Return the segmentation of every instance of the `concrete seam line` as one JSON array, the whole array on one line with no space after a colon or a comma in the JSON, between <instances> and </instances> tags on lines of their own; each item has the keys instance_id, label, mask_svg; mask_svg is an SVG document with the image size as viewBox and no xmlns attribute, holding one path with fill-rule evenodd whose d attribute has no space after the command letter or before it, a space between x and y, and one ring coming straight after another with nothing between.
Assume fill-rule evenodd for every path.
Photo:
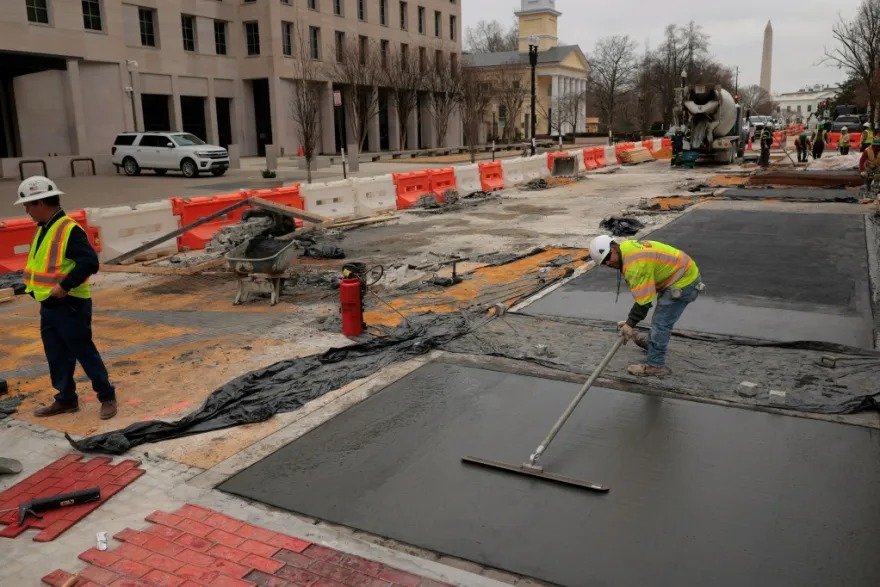
<instances>
[{"instance_id":1,"label":"concrete seam line","mask_svg":"<svg viewBox=\"0 0 880 587\"><path fill-rule=\"evenodd\" d=\"M568 277L564 278L535 294L525 299L518 302L511 307L507 312L518 312L534 302L542 298L571 281L593 269L596 264L592 261L588 261L578 268Z\"/></svg>"}]
</instances>

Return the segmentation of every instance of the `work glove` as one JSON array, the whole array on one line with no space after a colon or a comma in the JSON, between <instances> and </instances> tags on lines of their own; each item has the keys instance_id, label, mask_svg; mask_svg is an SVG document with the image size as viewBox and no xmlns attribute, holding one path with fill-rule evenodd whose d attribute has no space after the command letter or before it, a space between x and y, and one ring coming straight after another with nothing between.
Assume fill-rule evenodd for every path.
<instances>
[{"instance_id":1,"label":"work glove","mask_svg":"<svg viewBox=\"0 0 880 587\"><path fill-rule=\"evenodd\" d=\"M618 326L620 334L623 338L625 344L632 340L633 336L633 328L625 321L618 322Z\"/></svg>"}]
</instances>

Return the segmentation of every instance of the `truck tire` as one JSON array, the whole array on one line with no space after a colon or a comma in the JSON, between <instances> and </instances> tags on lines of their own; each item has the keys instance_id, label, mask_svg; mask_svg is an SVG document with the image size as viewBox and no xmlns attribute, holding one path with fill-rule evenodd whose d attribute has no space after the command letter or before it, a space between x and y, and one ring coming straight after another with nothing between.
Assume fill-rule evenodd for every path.
<instances>
[{"instance_id":1,"label":"truck tire","mask_svg":"<svg viewBox=\"0 0 880 587\"><path fill-rule=\"evenodd\" d=\"M181 163L181 170L184 176L188 178L196 178L199 174L199 169L195 162L189 158L185 158Z\"/></svg>"},{"instance_id":2,"label":"truck tire","mask_svg":"<svg viewBox=\"0 0 880 587\"><path fill-rule=\"evenodd\" d=\"M127 157L123 159L122 166L125 173L129 176L136 176L140 174L140 167L137 162L133 157Z\"/></svg>"}]
</instances>

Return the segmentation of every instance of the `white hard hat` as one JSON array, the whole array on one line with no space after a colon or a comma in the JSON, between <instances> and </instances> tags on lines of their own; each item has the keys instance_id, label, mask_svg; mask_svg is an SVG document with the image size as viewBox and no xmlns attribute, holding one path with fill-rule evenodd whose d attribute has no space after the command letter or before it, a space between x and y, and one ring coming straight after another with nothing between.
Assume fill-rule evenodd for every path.
<instances>
[{"instance_id":1,"label":"white hard hat","mask_svg":"<svg viewBox=\"0 0 880 587\"><path fill-rule=\"evenodd\" d=\"M866 122L866 123L863 124L863 127L866 128L870 128L870 124Z\"/></svg>"},{"instance_id":2,"label":"white hard hat","mask_svg":"<svg viewBox=\"0 0 880 587\"><path fill-rule=\"evenodd\" d=\"M848 129L845 125L844 127L842 127L841 131L844 132L844 131L848 131Z\"/></svg>"},{"instance_id":3,"label":"white hard hat","mask_svg":"<svg viewBox=\"0 0 880 587\"><path fill-rule=\"evenodd\" d=\"M55 182L43 176L33 176L26 179L19 185L17 198L15 204L22 204L43 199L54 196L62 195L64 193L59 190Z\"/></svg>"},{"instance_id":4,"label":"white hard hat","mask_svg":"<svg viewBox=\"0 0 880 587\"><path fill-rule=\"evenodd\" d=\"M612 237L607 235L601 235L594 238L591 242L589 248L591 258L596 265L601 265L610 254L612 241L614 242Z\"/></svg>"}]
</instances>

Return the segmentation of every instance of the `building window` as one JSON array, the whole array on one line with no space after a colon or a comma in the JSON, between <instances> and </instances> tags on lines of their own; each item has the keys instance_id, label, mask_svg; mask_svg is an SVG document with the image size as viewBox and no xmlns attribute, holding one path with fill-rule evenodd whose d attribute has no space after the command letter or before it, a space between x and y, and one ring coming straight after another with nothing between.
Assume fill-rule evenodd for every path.
<instances>
[{"instance_id":1,"label":"building window","mask_svg":"<svg viewBox=\"0 0 880 587\"><path fill-rule=\"evenodd\" d=\"M340 31L335 31L335 40L336 58L337 62L342 62L344 58L345 33Z\"/></svg>"},{"instance_id":2,"label":"building window","mask_svg":"<svg viewBox=\"0 0 880 587\"><path fill-rule=\"evenodd\" d=\"M425 72L427 67L427 53L425 47L419 47L419 68L421 72Z\"/></svg>"},{"instance_id":3,"label":"building window","mask_svg":"<svg viewBox=\"0 0 880 587\"><path fill-rule=\"evenodd\" d=\"M387 13L388 9L387 2L389 0L380 0L380 24L384 26L388 25L387 17Z\"/></svg>"},{"instance_id":4,"label":"building window","mask_svg":"<svg viewBox=\"0 0 880 587\"><path fill-rule=\"evenodd\" d=\"M802 109L801 105L797 105L796 108L797 108L797 112L801 113L800 112L802 111L801 107Z\"/></svg>"},{"instance_id":5,"label":"building window","mask_svg":"<svg viewBox=\"0 0 880 587\"><path fill-rule=\"evenodd\" d=\"M358 19L365 22L367 20L366 7L366 0L358 0Z\"/></svg>"},{"instance_id":6,"label":"building window","mask_svg":"<svg viewBox=\"0 0 880 587\"><path fill-rule=\"evenodd\" d=\"M100 0L81 0L82 8L84 28L87 30L102 31L102 26L101 11Z\"/></svg>"},{"instance_id":7,"label":"building window","mask_svg":"<svg viewBox=\"0 0 880 587\"><path fill-rule=\"evenodd\" d=\"M435 66L438 71L441 70L444 64L444 58L442 50L435 50Z\"/></svg>"},{"instance_id":8,"label":"building window","mask_svg":"<svg viewBox=\"0 0 880 587\"><path fill-rule=\"evenodd\" d=\"M388 60L389 42L386 40L382 40L380 43L380 52L381 66L386 69L388 65Z\"/></svg>"},{"instance_id":9,"label":"building window","mask_svg":"<svg viewBox=\"0 0 880 587\"><path fill-rule=\"evenodd\" d=\"M47 24L49 23L48 0L26 0L27 21L34 23Z\"/></svg>"},{"instance_id":10,"label":"building window","mask_svg":"<svg viewBox=\"0 0 880 587\"><path fill-rule=\"evenodd\" d=\"M142 8L138 8L139 18L140 37L142 46L156 47L155 29L155 11L150 9Z\"/></svg>"},{"instance_id":11,"label":"building window","mask_svg":"<svg viewBox=\"0 0 880 587\"><path fill-rule=\"evenodd\" d=\"M317 0L308 0L308 8L312 10L318 10L318 4Z\"/></svg>"},{"instance_id":12,"label":"building window","mask_svg":"<svg viewBox=\"0 0 880 587\"><path fill-rule=\"evenodd\" d=\"M407 67L409 58L409 48L408 44L402 43L401 46L401 65L404 70Z\"/></svg>"},{"instance_id":13,"label":"building window","mask_svg":"<svg viewBox=\"0 0 880 587\"><path fill-rule=\"evenodd\" d=\"M317 27L309 27L310 56L311 58L316 60L320 59L320 29Z\"/></svg>"},{"instance_id":14,"label":"building window","mask_svg":"<svg viewBox=\"0 0 880 587\"><path fill-rule=\"evenodd\" d=\"M359 61L361 65L366 65L367 60L369 51L369 44L368 37L364 36L359 36Z\"/></svg>"},{"instance_id":15,"label":"building window","mask_svg":"<svg viewBox=\"0 0 880 587\"><path fill-rule=\"evenodd\" d=\"M282 51L284 56L292 56L293 25L289 22L282 22Z\"/></svg>"},{"instance_id":16,"label":"building window","mask_svg":"<svg viewBox=\"0 0 880 587\"><path fill-rule=\"evenodd\" d=\"M450 15L449 20L449 36L450 40L456 40L456 29L457 25L456 20L456 15Z\"/></svg>"},{"instance_id":17,"label":"building window","mask_svg":"<svg viewBox=\"0 0 880 587\"><path fill-rule=\"evenodd\" d=\"M338 16L342 16L343 14L343 7L342 0L333 0L333 6L334 14Z\"/></svg>"},{"instance_id":18,"label":"building window","mask_svg":"<svg viewBox=\"0 0 880 587\"><path fill-rule=\"evenodd\" d=\"M246 37L247 56L255 56L260 54L259 24L256 21L244 22Z\"/></svg>"},{"instance_id":19,"label":"building window","mask_svg":"<svg viewBox=\"0 0 880 587\"><path fill-rule=\"evenodd\" d=\"M227 55L227 22L218 20L214 20L214 27L215 51L216 55Z\"/></svg>"},{"instance_id":20,"label":"building window","mask_svg":"<svg viewBox=\"0 0 880 587\"><path fill-rule=\"evenodd\" d=\"M812 105L807 105L807 112L812 112Z\"/></svg>"},{"instance_id":21,"label":"building window","mask_svg":"<svg viewBox=\"0 0 880 587\"><path fill-rule=\"evenodd\" d=\"M183 47L185 51L193 52L196 51L195 22L194 16L182 14L181 17L182 35L183 41Z\"/></svg>"},{"instance_id":22,"label":"building window","mask_svg":"<svg viewBox=\"0 0 880 587\"><path fill-rule=\"evenodd\" d=\"M424 7L418 6L418 32L421 34L425 34L426 27L425 18L425 11Z\"/></svg>"},{"instance_id":23,"label":"building window","mask_svg":"<svg viewBox=\"0 0 880 587\"><path fill-rule=\"evenodd\" d=\"M401 0L399 4L400 12L400 26L401 30L407 30L408 24L408 3Z\"/></svg>"},{"instance_id":24,"label":"building window","mask_svg":"<svg viewBox=\"0 0 880 587\"><path fill-rule=\"evenodd\" d=\"M434 33L436 37L441 37L442 33L441 29L442 15L440 11L434 11L434 27L435 31Z\"/></svg>"}]
</instances>

